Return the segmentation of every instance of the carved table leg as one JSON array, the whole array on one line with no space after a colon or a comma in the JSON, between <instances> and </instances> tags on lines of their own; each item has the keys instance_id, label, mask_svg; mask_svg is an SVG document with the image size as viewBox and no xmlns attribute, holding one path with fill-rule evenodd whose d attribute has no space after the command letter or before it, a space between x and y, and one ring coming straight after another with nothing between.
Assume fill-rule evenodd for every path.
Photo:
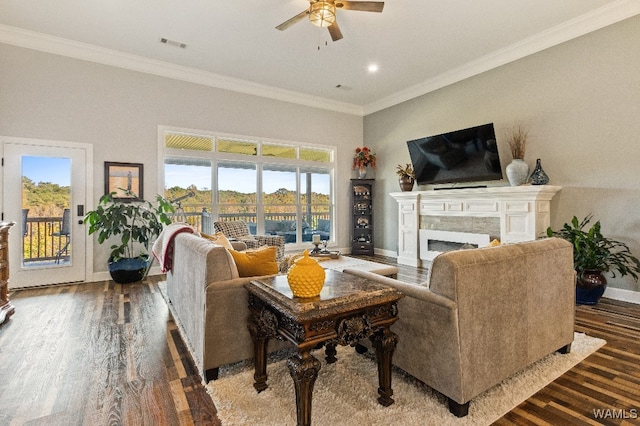
<instances>
[{"instance_id":1,"label":"carved table leg","mask_svg":"<svg viewBox=\"0 0 640 426\"><path fill-rule=\"evenodd\" d=\"M306 350L289 358L287 363L292 379L293 377L296 396L297 422L297 426L306 426L311 424L312 395L314 384L321 366L319 360L312 356L308 350Z\"/></svg>"},{"instance_id":2,"label":"carved table leg","mask_svg":"<svg viewBox=\"0 0 640 426\"><path fill-rule=\"evenodd\" d=\"M267 357L267 349L269 338L275 335L277 328L277 319L273 313L265 309L258 314L252 311L248 324L248 328L252 338L254 346L254 361L255 365L254 380L254 387L259 393L267 388L267 375L266 371Z\"/></svg>"},{"instance_id":3,"label":"carved table leg","mask_svg":"<svg viewBox=\"0 0 640 426\"><path fill-rule=\"evenodd\" d=\"M326 357L325 358L328 364L334 363L337 361L336 354L337 354L336 347L336 343L327 343L325 349L325 353Z\"/></svg>"},{"instance_id":4,"label":"carved table leg","mask_svg":"<svg viewBox=\"0 0 640 426\"><path fill-rule=\"evenodd\" d=\"M384 406L389 406L395 402L392 398L393 392L391 385L391 373L392 357L399 337L387 327L383 327L370 337L373 346L376 350L376 354L378 365L378 370L379 386L378 391L379 395L378 402Z\"/></svg>"}]
</instances>

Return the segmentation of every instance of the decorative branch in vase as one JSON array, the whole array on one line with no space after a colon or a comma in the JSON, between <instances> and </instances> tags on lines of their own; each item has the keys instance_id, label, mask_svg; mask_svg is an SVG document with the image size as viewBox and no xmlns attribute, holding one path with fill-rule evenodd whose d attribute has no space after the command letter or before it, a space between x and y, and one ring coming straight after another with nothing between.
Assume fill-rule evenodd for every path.
<instances>
[{"instance_id":1,"label":"decorative branch in vase","mask_svg":"<svg viewBox=\"0 0 640 426\"><path fill-rule=\"evenodd\" d=\"M529 167L524 161L528 138L528 131L523 129L520 124L509 131L506 137L511 153L513 160L506 168L507 177L511 186L518 186L526 183L529 173Z\"/></svg>"}]
</instances>

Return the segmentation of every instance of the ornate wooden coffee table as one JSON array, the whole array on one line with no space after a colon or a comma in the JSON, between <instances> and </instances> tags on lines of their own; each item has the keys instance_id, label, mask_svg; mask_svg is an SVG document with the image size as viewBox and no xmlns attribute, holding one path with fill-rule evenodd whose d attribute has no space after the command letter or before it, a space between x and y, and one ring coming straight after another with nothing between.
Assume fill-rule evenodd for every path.
<instances>
[{"instance_id":1,"label":"ornate wooden coffee table","mask_svg":"<svg viewBox=\"0 0 640 426\"><path fill-rule=\"evenodd\" d=\"M336 362L336 344L353 345L368 337L376 351L378 366L379 393L378 402L385 407L393 404L391 382L391 372L392 356L399 337L389 329L398 317L397 301L403 296L396 290L362 278L326 269L326 281L320 296L313 298L294 298L288 285L286 276L282 275L252 281L245 286L249 293L249 308L251 313L248 326L254 343L255 361L254 386L259 393L267 388L266 362L267 358L267 345L270 338L286 339L297 346L298 353L287 360L287 364L295 386L298 425L310 425L313 387L321 364L310 352L324 344L327 363Z\"/></svg>"}]
</instances>

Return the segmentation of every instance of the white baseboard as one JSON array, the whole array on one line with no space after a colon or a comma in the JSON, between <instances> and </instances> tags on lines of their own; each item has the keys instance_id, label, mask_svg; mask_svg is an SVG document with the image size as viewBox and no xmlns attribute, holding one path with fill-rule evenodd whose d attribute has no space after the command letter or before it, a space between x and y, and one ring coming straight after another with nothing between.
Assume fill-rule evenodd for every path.
<instances>
[{"instance_id":1,"label":"white baseboard","mask_svg":"<svg viewBox=\"0 0 640 426\"><path fill-rule=\"evenodd\" d=\"M607 288L603 296L612 299L631 303L640 304L640 292L630 290L608 287Z\"/></svg>"},{"instance_id":2,"label":"white baseboard","mask_svg":"<svg viewBox=\"0 0 640 426\"><path fill-rule=\"evenodd\" d=\"M398 253L395 251L388 250L376 248L375 247L374 252L375 254L383 256L396 258L398 257Z\"/></svg>"}]
</instances>

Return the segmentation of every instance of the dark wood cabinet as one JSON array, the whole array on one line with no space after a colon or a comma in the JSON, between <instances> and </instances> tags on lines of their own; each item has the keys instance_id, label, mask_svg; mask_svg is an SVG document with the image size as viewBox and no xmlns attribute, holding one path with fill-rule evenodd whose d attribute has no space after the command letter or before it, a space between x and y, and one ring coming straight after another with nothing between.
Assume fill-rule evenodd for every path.
<instances>
[{"instance_id":1,"label":"dark wood cabinet","mask_svg":"<svg viewBox=\"0 0 640 426\"><path fill-rule=\"evenodd\" d=\"M352 235L351 254L370 255L374 255L374 214L373 209L374 189L375 179L351 179L351 191L352 219L351 223L352 231Z\"/></svg>"},{"instance_id":2,"label":"dark wood cabinet","mask_svg":"<svg viewBox=\"0 0 640 426\"><path fill-rule=\"evenodd\" d=\"M15 223L0 222L0 325L6 322L15 311L15 309L8 299L9 267L9 230Z\"/></svg>"}]
</instances>

